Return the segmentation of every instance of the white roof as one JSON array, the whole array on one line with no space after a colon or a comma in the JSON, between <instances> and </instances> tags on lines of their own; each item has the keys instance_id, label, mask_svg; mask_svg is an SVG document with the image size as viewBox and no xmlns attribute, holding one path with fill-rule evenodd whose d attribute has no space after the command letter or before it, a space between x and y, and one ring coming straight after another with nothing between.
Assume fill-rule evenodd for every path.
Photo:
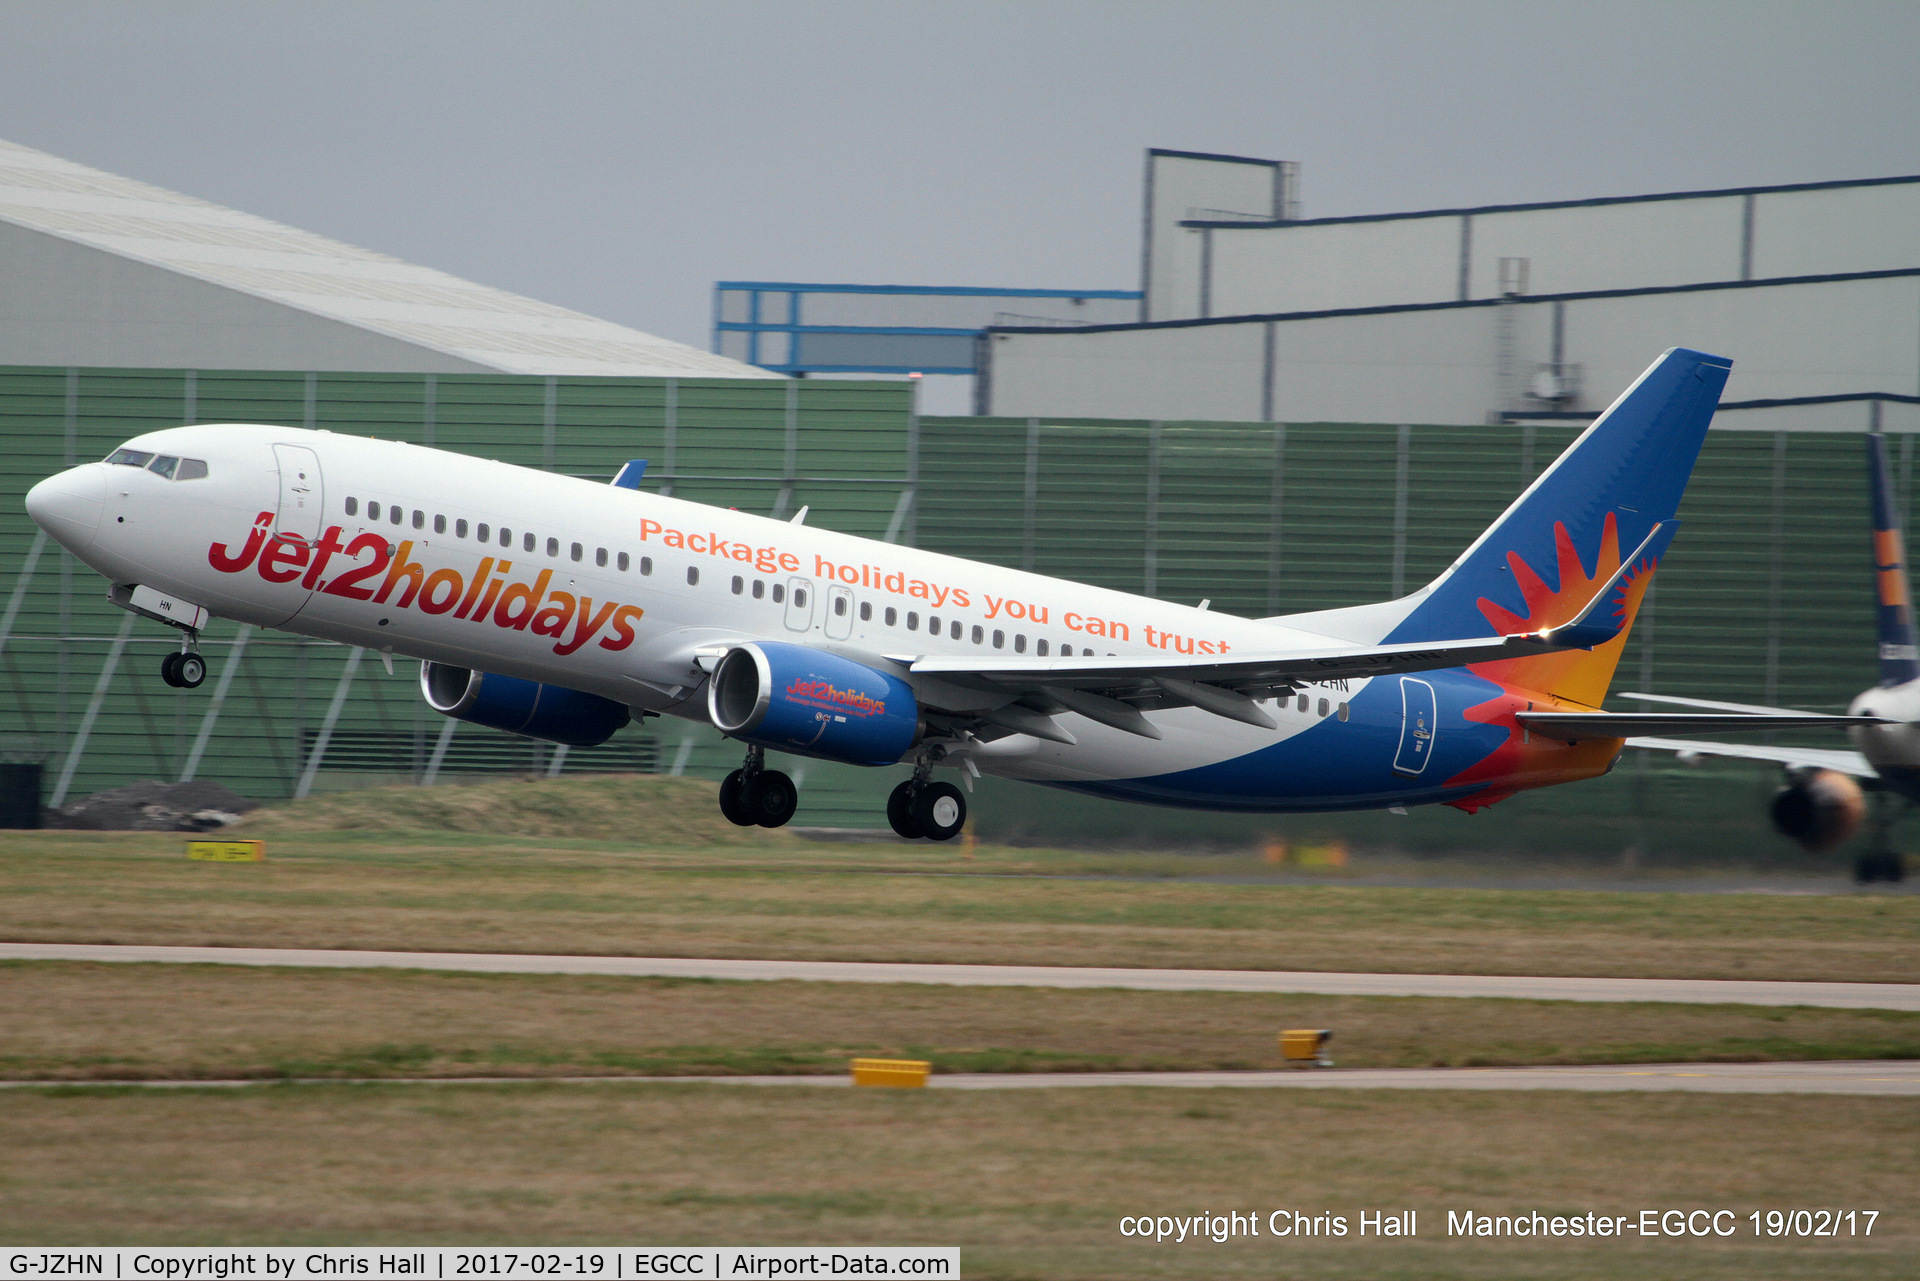
<instances>
[{"instance_id":1,"label":"white roof","mask_svg":"<svg viewBox=\"0 0 1920 1281\"><path fill-rule=\"evenodd\" d=\"M501 371L515 374L775 378L781 375L697 348L479 284L0 140L0 220L348 324Z\"/></svg>"}]
</instances>

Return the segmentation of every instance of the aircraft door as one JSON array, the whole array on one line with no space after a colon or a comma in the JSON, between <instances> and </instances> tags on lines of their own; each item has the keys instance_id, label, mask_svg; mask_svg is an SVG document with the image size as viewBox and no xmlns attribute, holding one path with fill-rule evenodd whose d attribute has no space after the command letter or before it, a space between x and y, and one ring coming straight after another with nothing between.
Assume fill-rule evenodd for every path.
<instances>
[{"instance_id":1,"label":"aircraft door","mask_svg":"<svg viewBox=\"0 0 1920 1281\"><path fill-rule=\"evenodd\" d=\"M814 592L811 580L799 577L789 578L787 587L788 595L785 612L785 624L788 629L799 632L807 631L811 625L814 607Z\"/></svg>"},{"instance_id":2,"label":"aircraft door","mask_svg":"<svg viewBox=\"0 0 1920 1281\"><path fill-rule=\"evenodd\" d=\"M828 638L842 640L850 638L853 624L854 612L853 593L843 586L832 586L827 591L825 631Z\"/></svg>"},{"instance_id":3,"label":"aircraft door","mask_svg":"<svg viewBox=\"0 0 1920 1281\"><path fill-rule=\"evenodd\" d=\"M279 472L279 503L277 531L299 537L311 544L319 539L323 522L323 486L319 460L314 450L298 445L276 444L274 450Z\"/></svg>"},{"instance_id":4,"label":"aircraft door","mask_svg":"<svg viewBox=\"0 0 1920 1281\"><path fill-rule=\"evenodd\" d=\"M1393 765L1395 772L1416 777L1423 772L1430 758L1437 730L1436 697L1432 685L1421 679L1403 676L1399 679L1403 705L1403 725L1398 749Z\"/></svg>"}]
</instances>

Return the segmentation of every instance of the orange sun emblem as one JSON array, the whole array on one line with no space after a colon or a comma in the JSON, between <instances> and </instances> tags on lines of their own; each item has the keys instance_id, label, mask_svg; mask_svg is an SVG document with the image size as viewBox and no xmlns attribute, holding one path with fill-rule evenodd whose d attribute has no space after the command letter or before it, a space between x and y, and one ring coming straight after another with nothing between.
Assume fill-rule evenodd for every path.
<instances>
[{"instance_id":1,"label":"orange sun emblem","mask_svg":"<svg viewBox=\"0 0 1920 1281\"><path fill-rule=\"evenodd\" d=\"M1621 625L1618 636L1590 650L1573 650L1469 665L1469 671L1502 687L1499 695L1464 711L1467 720L1506 727L1507 741L1479 762L1447 781L1451 787L1484 781L1487 788L1450 804L1471 812L1520 790L1594 776L1608 769L1617 751L1614 740L1589 740L1572 745L1522 731L1512 714L1525 710L1594 710L1603 700L1657 563L1650 558L1634 566L1603 605ZM1520 615L1485 597L1477 604L1498 635L1532 632L1566 623L1580 612L1599 585L1610 579L1622 564L1615 514L1607 513L1594 570L1588 573L1563 522L1554 528L1559 586L1553 589L1516 553L1508 552L1508 567L1521 591L1527 613Z\"/></svg>"}]
</instances>

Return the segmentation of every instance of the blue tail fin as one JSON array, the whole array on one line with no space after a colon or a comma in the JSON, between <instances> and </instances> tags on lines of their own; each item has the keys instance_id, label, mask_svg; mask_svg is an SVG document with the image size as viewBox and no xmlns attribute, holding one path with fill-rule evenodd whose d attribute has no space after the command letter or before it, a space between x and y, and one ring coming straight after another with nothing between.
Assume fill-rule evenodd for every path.
<instances>
[{"instance_id":1,"label":"blue tail fin","mask_svg":"<svg viewBox=\"0 0 1920 1281\"><path fill-rule=\"evenodd\" d=\"M1409 600L1412 607L1384 639L1393 642L1463 638L1562 622L1575 614L1620 564L1620 556L1640 546L1657 525L1673 520L1730 370L1728 359L1676 347L1666 352L1517 499L1446 572ZM1636 577L1653 568L1651 564L1633 570Z\"/></svg>"},{"instance_id":2,"label":"blue tail fin","mask_svg":"<svg viewBox=\"0 0 1920 1281\"><path fill-rule=\"evenodd\" d=\"M1876 575L1879 672L1879 685L1884 688L1904 684L1920 677L1920 664L1917 660L1904 543L1885 457L1884 436L1873 432L1866 437L1873 515L1873 557Z\"/></svg>"}]
</instances>

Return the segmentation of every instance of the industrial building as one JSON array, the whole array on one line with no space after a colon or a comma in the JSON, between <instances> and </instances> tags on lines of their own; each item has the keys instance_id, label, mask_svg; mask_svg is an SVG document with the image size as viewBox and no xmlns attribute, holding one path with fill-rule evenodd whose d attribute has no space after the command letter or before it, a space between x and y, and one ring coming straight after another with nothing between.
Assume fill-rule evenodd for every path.
<instances>
[{"instance_id":1,"label":"industrial building","mask_svg":"<svg viewBox=\"0 0 1920 1281\"><path fill-rule=\"evenodd\" d=\"M1142 320L1106 325L996 325L984 341L977 402L983 413L1312 422L1351 421L1466 424L1591 418L1661 350L1680 344L1733 357L1723 425L1861 430L1869 421L1920 421L1920 176L1321 219L1296 217L1298 173L1275 162L1191 153L1149 153L1142 253Z\"/></svg>"}]
</instances>

